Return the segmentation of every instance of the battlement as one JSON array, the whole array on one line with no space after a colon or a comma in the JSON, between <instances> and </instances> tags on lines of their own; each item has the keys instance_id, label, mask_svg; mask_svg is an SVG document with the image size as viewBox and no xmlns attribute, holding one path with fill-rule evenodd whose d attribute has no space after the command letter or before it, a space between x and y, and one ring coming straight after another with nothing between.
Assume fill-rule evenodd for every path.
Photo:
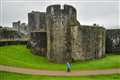
<instances>
[{"instance_id":1,"label":"battlement","mask_svg":"<svg viewBox=\"0 0 120 80\"><path fill-rule=\"evenodd\" d=\"M49 14L54 15L58 15L58 16L62 14L65 15L70 15L68 16L72 15L75 15L76 18L76 10L73 6L69 5L63 5L63 10L61 5L51 5L49 6L48 6L46 11L48 15Z\"/></svg>"},{"instance_id":2,"label":"battlement","mask_svg":"<svg viewBox=\"0 0 120 80\"><path fill-rule=\"evenodd\" d=\"M67 14L72 15L76 15L76 10L73 6L69 5L64 5L64 10L63 11Z\"/></svg>"},{"instance_id":3,"label":"battlement","mask_svg":"<svg viewBox=\"0 0 120 80\"><path fill-rule=\"evenodd\" d=\"M57 20L59 24L60 23L64 23L64 26L66 24L71 26L72 25L76 25L77 23L76 9L72 6L70 5L62 5L64 6L58 5L51 5L47 7L46 12L47 19L50 19L50 22L52 19L55 23ZM59 22L59 21L60 21L61 22Z\"/></svg>"}]
</instances>

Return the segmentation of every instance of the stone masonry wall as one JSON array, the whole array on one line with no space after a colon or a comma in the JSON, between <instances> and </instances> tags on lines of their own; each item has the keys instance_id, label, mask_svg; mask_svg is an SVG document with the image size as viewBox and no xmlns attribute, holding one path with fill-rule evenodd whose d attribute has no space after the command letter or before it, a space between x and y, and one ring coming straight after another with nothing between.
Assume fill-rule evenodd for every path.
<instances>
[{"instance_id":1,"label":"stone masonry wall","mask_svg":"<svg viewBox=\"0 0 120 80\"><path fill-rule=\"evenodd\" d=\"M107 30L106 33L106 52L112 53L116 53L120 52L120 29L109 29L111 30Z\"/></svg>"},{"instance_id":2,"label":"stone masonry wall","mask_svg":"<svg viewBox=\"0 0 120 80\"><path fill-rule=\"evenodd\" d=\"M97 27L96 25L96 27L84 25L80 25L78 26L74 26L72 29L72 36L73 34L72 41L72 56L73 60L85 60L90 59L99 58L105 55L105 39L106 41L105 37L106 33L105 35L106 30L105 29L101 27Z\"/></svg>"},{"instance_id":3,"label":"stone masonry wall","mask_svg":"<svg viewBox=\"0 0 120 80\"><path fill-rule=\"evenodd\" d=\"M33 11L30 13L28 13L28 20L29 32L30 30L29 34L31 31L38 31L42 30L46 31L46 13L44 12L39 12Z\"/></svg>"},{"instance_id":4,"label":"stone masonry wall","mask_svg":"<svg viewBox=\"0 0 120 80\"><path fill-rule=\"evenodd\" d=\"M45 32L40 32L34 31L32 32L31 33L31 38L28 44L29 46L27 47L31 46L30 47L33 53L41 56L46 56L47 54L47 33Z\"/></svg>"}]
</instances>

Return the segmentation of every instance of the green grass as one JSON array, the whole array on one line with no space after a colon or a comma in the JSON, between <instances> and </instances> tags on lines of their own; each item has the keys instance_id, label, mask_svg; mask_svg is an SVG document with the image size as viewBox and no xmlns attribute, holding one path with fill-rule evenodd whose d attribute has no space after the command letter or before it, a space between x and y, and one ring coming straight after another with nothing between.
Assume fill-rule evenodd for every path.
<instances>
[{"instance_id":1,"label":"green grass","mask_svg":"<svg viewBox=\"0 0 120 80\"><path fill-rule=\"evenodd\" d=\"M4 46L0 47L0 64L5 65L11 66L22 67L31 68L40 69L55 70L64 70L66 69L66 65L64 64L57 64L51 63L47 60L48 59L40 56L34 55L29 51L31 50L27 49L25 45L12 45L10 46ZM71 66L72 70L76 70L91 69L105 69L116 68L120 68L120 55L114 55L110 54L105 57L100 59L87 61L79 62L80 61L71 64Z\"/></svg>"},{"instance_id":2,"label":"green grass","mask_svg":"<svg viewBox=\"0 0 120 80\"><path fill-rule=\"evenodd\" d=\"M53 77L48 76L44 76L34 75L20 74L15 73L1 72L0 73L0 80L120 80L120 74L106 75L93 76L89 76L75 77L65 77L63 76L64 77L51 76Z\"/></svg>"}]
</instances>

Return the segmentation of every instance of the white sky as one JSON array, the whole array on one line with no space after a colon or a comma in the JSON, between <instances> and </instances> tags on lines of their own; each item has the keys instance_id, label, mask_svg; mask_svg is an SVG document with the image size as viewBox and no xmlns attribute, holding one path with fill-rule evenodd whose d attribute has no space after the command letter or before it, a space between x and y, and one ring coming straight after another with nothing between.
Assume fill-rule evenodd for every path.
<instances>
[{"instance_id":1,"label":"white sky","mask_svg":"<svg viewBox=\"0 0 120 80\"><path fill-rule=\"evenodd\" d=\"M7 26L12 26L12 22L16 21L21 20L21 22L25 22L27 23L28 16L28 12L31 12L32 10L37 11L45 12L48 5L54 4L58 4L65 5L63 4L73 5L77 10L77 19L79 20L80 24L87 25L92 25L94 23L98 24L105 27L106 28L120 28L120 0L0 0L0 25Z\"/></svg>"}]
</instances>

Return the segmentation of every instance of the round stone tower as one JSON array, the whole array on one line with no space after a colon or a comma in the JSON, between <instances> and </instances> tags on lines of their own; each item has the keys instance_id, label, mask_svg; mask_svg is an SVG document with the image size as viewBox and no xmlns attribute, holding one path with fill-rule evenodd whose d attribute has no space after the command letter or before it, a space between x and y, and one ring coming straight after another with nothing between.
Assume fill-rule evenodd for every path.
<instances>
[{"instance_id":1,"label":"round stone tower","mask_svg":"<svg viewBox=\"0 0 120 80\"><path fill-rule=\"evenodd\" d=\"M72 60L72 47L71 38L72 40L71 35L71 26L76 25L77 23L76 16L76 12L75 8L72 8L74 7L68 5L64 5L64 10L63 8L62 10L60 5L50 5L52 6L48 6L47 9L46 15L47 21L47 31L48 45L47 49L48 51L47 56L49 60L57 63L62 63L71 62Z\"/></svg>"}]
</instances>

